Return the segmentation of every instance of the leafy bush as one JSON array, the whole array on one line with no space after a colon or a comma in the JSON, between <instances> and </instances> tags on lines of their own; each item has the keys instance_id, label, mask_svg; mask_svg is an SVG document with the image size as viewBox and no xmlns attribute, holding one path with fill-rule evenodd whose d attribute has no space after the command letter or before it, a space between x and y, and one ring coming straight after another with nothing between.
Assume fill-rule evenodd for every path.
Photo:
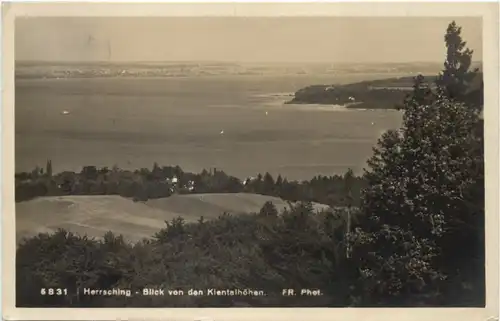
<instances>
[{"instance_id":1,"label":"leafy bush","mask_svg":"<svg viewBox=\"0 0 500 321\"><path fill-rule=\"evenodd\" d=\"M19 306L105 306L111 304L118 306L231 306L242 304L253 306L301 306L342 305L346 303L344 296L338 295L342 276L335 274L342 261L343 233L345 227L339 213L314 213L311 203L301 203L278 215L243 214L239 215L222 214L218 219L186 224L182 218L174 219L151 240L132 245L124 242L122 237L108 232L102 240L90 240L62 230L52 235L42 234L21 244L17 252L17 302ZM162 297L91 297L85 296L53 297L49 299L38 294L40 287L55 287L66 288L74 295L77 288L84 286L96 289L127 288L133 292L155 287L187 290L193 288L206 290L211 288L228 289L252 289L265 291L268 296L238 297L169 297L168 302ZM308 297L287 298L282 296L282 289L293 288L323 288L325 294L322 298ZM269 210L273 206L266 203L261 212Z\"/></svg>"}]
</instances>

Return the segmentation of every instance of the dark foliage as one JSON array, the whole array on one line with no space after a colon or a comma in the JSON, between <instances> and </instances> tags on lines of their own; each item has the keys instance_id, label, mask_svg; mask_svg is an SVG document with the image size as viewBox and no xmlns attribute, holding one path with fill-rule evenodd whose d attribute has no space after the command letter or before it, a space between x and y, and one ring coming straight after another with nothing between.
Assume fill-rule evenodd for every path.
<instances>
[{"instance_id":1,"label":"dark foliage","mask_svg":"<svg viewBox=\"0 0 500 321\"><path fill-rule=\"evenodd\" d=\"M330 176L318 176L308 181L299 182L286 180L279 176L276 180L268 173L242 182L238 178L228 175L223 171L215 169L197 174L185 172L179 167L159 166L155 163L151 170L146 168L134 171L123 170L116 167L112 169L89 166L84 167L80 173L68 172L52 174L52 164L49 160L51 175L40 174L40 170L36 169L29 173L24 172L16 174L16 182L15 193L16 201L24 201L41 196L80 195L118 195L138 201L167 197L173 194L208 193L233 193L246 192L278 197L294 202L301 200L321 203L333 206L347 206L347 195L345 191L345 177L340 175ZM362 178L354 177L352 182L353 190L350 201L359 206L360 192L366 185Z\"/></svg>"},{"instance_id":2,"label":"dark foliage","mask_svg":"<svg viewBox=\"0 0 500 321\"><path fill-rule=\"evenodd\" d=\"M373 85L369 82L365 82L343 85L325 86L327 85L317 85L311 86L301 89L295 93L294 97L288 104L317 104L340 105L352 104L354 102L358 104L351 106L356 108L377 109L382 109L393 108L402 101L407 93L407 89L404 88L407 84L402 80L399 88L391 84L378 86L375 81ZM392 81L388 78L387 82ZM354 101L350 99L352 97Z\"/></svg>"},{"instance_id":3,"label":"dark foliage","mask_svg":"<svg viewBox=\"0 0 500 321\"><path fill-rule=\"evenodd\" d=\"M345 283L338 272L342 266L343 232L345 225L341 211L315 213L310 203L301 203L278 215L272 204L266 204L260 213L239 215L222 214L218 219L186 224L181 217L173 220L151 240L132 245L124 242L122 238L109 232L99 241L77 236L62 230L52 235L41 234L22 243L17 250L17 306L85 306L96 307L109 305L157 307L168 306L232 306L245 303L250 306L342 306L348 304L348 298L341 294L340 285ZM230 288L263 290L268 296L198 297L188 296L172 297L145 297L138 295L118 297L86 296L81 293L84 287L99 289L120 288L141 291L144 287L188 290L193 289ZM321 298L302 296L292 298L282 297L282 290L288 288L300 288L321 289L324 294ZM40 288L51 287L68 289L69 296L40 296ZM79 287L81 295L76 295Z\"/></svg>"},{"instance_id":4,"label":"dark foliage","mask_svg":"<svg viewBox=\"0 0 500 321\"><path fill-rule=\"evenodd\" d=\"M475 74L469 71L472 51L464 49L465 44L459 36L460 30L453 22L447 30L446 39L448 56L443 73L437 80L438 88L433 91L422 76L416 78L413 93L405 100L404 107L403 127L398 131L389 131L381 137L372 157L368 162L369 167L364 176L370 186L364 192L361 208L365 218L356 230L354 244L354 253L359 265L359 282L357 295L365 305L484 305L484 261L484 140L478 102L471 105L466 97L468 89L467 83Z\"/></svg>"}]
</instances>

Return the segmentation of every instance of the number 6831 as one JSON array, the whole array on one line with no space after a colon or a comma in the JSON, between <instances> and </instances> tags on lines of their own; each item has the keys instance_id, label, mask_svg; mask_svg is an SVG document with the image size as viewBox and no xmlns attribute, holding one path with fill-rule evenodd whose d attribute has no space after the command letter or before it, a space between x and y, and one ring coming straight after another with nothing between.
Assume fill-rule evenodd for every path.
<instances>
[{"instance_id":1,"label":"number 6831","mask_svg":"<svg viewBox=\"0 0 500 321\"><path fill-rule=\"evenodd\" d=\"M68 294L68 290L65 288L41 288L40 293L40 294L44 296L47 295L52 296L57 295L55 296L66 295Z\"/></svg>"}]
</instances>

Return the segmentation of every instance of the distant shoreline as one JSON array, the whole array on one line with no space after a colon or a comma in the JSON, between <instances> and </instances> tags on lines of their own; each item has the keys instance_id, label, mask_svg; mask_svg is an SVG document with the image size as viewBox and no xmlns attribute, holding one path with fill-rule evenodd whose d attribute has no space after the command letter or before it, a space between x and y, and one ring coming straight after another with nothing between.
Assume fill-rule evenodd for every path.
<instances>
[{"instance_id":1,"label":"distant shoreline","mask_svg":"<svg viewBox=\"0 0 500 321\"><path fill-rule=\"evenodd\" d=\"M207 73L203 74L190 74L176 75L154 74L143 75L139 74L129 74L121 75L117 74L89 75L75 75L73 74L64 76L48 75L29 75L27 74L23 75L15 74L15 80L64 80L73 79L77 80L82 79L170 79L181 78L185 79L190 78L211 78L234 77L309 77L313 76L326 77L337 77L345 75L347 76L354 75L363 76L361 75L373 76L374 74L387 75L388 77L401 75L401 73L368 72L367 72L335 72L330 73L319 73L315 74L309 73L269 73L265 74L251 73L231 73L211 74Z\"/></svg>"},{"instance_id":2,"label":"distant shoreline","mask_svg":"<svg viewBox=\"0 0 500 321\"><path fill-rule=\"evenodd\" d=\"M294 98L285 104L333 105L341 105L348 109L373 110L395 110L399 104L403 102L407 94L412 91L415 74L405 76L363 81L354 83L340 85L336 84L332 85L313 85L300 89L295 93ZM423 75L431 84L436 79L437 75Z\"/></svg>"},{"instance_id":3,"label":"distant shoreline","mask_svg":"<svg viewBox=\"0 0 500 321\"><path fill-rule=\"evenodd\" d=\"M327 76L383 74L385 78L409 73L416 70L424 72L433 72L439 70L441 64L433 63L312 63L257 63L215 62L95 62L50 62L18 61L15 66L16 79L71 78L153 77L158 77L211 76L228 75L265 77L269 75L274 76Z\"/></svg>"}]
</instances>

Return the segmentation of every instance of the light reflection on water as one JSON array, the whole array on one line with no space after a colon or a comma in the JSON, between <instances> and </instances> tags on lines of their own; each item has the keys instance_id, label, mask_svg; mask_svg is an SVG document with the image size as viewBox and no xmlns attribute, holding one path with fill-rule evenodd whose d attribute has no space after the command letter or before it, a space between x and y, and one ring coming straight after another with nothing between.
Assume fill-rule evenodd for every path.
<instances>
[{"instance_id":1,"label":"light reflection on water","mask_svg":"<svg viewBox=\"0 0 500 321\"><path fill-rule=\"evenodd\" d=\"M178 165L187 170L199 171L203 168L216 167L236 176L242 177L268 171L273 175L281 174L292 179L306 179L318 174L329 175L344 172L350 167L359 172L372 152L372 148L380 134L387 129L399 127L401 119L399 112L389 111L352 110L337 106L285 105L290 93L308 84L332 82L336 79L297 77L276 77L241 77L210 79L127 79L94 79L58 81L36 80L16 83L16 171L29 170L52 159L55 171L80 170L83 165L111 166L115 164L125 168L151 167L154 161L164 165ZM60 115L63 110L69 111L69 115Z\"/></svg>"}]
</instances>

